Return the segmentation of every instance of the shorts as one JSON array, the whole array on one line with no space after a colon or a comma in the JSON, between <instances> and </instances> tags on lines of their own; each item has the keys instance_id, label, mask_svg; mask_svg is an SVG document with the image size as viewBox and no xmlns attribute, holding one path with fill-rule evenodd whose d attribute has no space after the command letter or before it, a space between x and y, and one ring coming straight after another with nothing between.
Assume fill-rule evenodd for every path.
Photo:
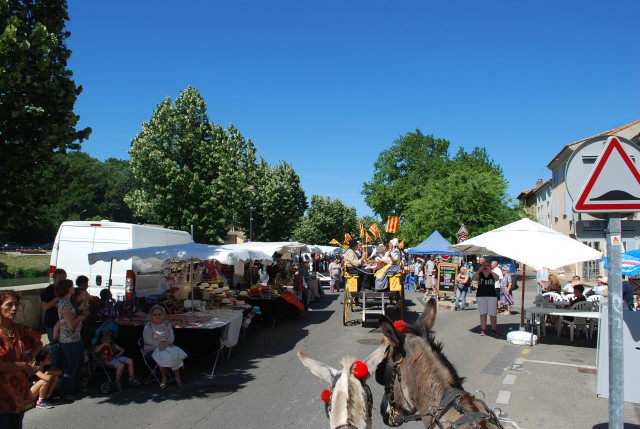
<instances>
[{"instance_id":1,"label":"shorts","mask_svg":"<svg viewBox=\"0 0 640 429\"><path fill-rule=\"evenodd\" d=\"M490 314L488 316L496 316L497 308L497 297L478 296L476 297L477 305L480 315Z\"/></svg>"},{"instance_id":2,"label":"shorts","mask_svg":"<svg viewBox=\"0 0 640 429\"><path fill-rule=\"evenodd\" d=\"M130 359L127 356L123 355L119 357L113 357L112 361L106 362L103 361L103 365L109 367L117 368L119 364L119 363L126 364L126 360Z\"/></svg>"}]
</instances>

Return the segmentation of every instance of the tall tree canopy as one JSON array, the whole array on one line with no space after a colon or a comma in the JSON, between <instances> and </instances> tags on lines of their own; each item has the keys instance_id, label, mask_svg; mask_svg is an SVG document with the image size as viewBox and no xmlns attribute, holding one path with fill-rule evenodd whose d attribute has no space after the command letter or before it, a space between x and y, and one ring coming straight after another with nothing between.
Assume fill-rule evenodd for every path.
<instances>
[{"instance_id":1,"label":"tall tree canopy","mask_svg":"<svg viewBox=\"0 0 640 429\"><path fill-rule=\"evenodd\" d=\"M507 184L501 168L488 156L486 149L476 147L470 153L461 148L452 159L449 155L449 141L423 135L419 129L396 140L391 148L382 152L376 162L373 179L364 184L363 192L367 204L385 220L388 215L395 214L403 217L398 236L405 239L410 247L418 244L436 229L446 238L453 241L460 223L465 223L470 232L474 236L523 217L520 208L513 208L511 200L507 193Z\"/></svg>"},{"instance_id":2,"label":"tall tree canopy","mask_svg":"<svg viewBox=\"0 0 640 429\"><path fill-rule=\"evenodd\" d=\"M2 0L0 4L0 144L1 152L0 167L3 177L0 183L0 236L7 235L22 238L21 234L45 216L46 207L57 199L58 176L50 170L55 154L64 153L70 149L79 149L80 143L90 135L91 129L75 130L79 117L73 113L74 103L83 89L72 80L72 73L66 66L71 53L65 44L70 33L64 29L68 19L67 2L63 0L36 1L30 0Z\"/></svg>"},{"instance_id":3,"label":"tall tree canopy","mask_svg":"<svg viewBox=\"0 0 640 429\"><path fill-rule=\"evenodd\" d=\"M197 241L222 242L229 227L238 226L248 229L248 216L240 216L250 204L249 187L256 176L256 151L252 142L245 139L239 131L232 126L226 129L211 123L208 118L205 103L198 90L188 86L173 103L168 97L158 105L148 122L143 123L142 130L133 140L130 152L132 169L136 179L136 189L125 198L137 215L173 228L187 230L193 225Z\"/></svg>"},{"instance_id":4,"label":"tall tree canopy","mask_svg":"<svg viewBox=\"0 0 640 429\"><path fill-rule=\"evenodd\" d=\"M258 168L258 173L255 181L253 223L253 239L257 241L285 241L290 239L307 207L306 195L300 185L300 178L290 164L282 161L275 166L270 165L262 158Z\"/></svg>"},{"instance_id":5,"label":"tall tree canopy","mask_svg":"<svg viewBox=\"0 0 640 429\"><path fill-rule=\"evenodd\" d=\"M332 238L342 241L345 233L349 233L355 238L358 234L358 230L359 226L357 222L356 210L352 207L347 207L341 200L315 195L311 197L311 202L307 212L294 232L294 239L305 243L327 245Z\"/></svg>"}]
</instances>

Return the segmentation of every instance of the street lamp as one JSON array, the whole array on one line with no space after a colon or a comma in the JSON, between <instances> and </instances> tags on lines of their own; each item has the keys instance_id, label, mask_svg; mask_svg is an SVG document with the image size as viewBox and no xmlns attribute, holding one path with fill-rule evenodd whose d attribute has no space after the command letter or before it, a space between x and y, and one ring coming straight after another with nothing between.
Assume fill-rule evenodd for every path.
<instances>
[{"instance_id":1,"label":"street lamp","mask_svg":"<svg viewBox=\"0 0 640 429\"><path fill-rule=\"evenodd\" d=\"M255 186L251 185L247 188L250 193L250 210L249 237L249 242L253 241L252 240L253 220L253 195L255 191Z\"/></svg>"}]
</instances>

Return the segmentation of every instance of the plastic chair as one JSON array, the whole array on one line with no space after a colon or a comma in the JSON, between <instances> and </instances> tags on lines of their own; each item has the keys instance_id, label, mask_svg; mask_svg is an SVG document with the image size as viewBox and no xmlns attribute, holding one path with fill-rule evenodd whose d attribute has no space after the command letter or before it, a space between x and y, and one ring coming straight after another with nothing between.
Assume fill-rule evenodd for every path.
<instances>
[{"instance_id":1,"label":"plastic chair","mask_svg":"<svg viewBox=\"0 0 640 429\"><path fill-rule=\"evenodd\" d=\"M542 294L543 298L545 297L549 297L550 301L551 299L554 301L561 301L563 300L561 295L559 293L553 292L546 292Z\"/></svg>"},{"instance_id":2,"label":"plastic chair","mask_svg":"<svg viewBox=\"0 0 640 429\"><path fill-rule=\"evenodd\" d=\"M591 339L593 331L592 324L588 322L588 319L583 317L573 317L573 321L565 318L573 316L564 315L566 316L560 316L558 322L558 337L559 337L563 323L569 325L570 331L570 341L573 341L574 337L574 331L577 326L578 330L578 336L581 329L584 329L587 339ZM576 303L571 306L571 310L578 311L593 311L593 303L589 301L582 301Z\"/></svg>"}]
</instances>

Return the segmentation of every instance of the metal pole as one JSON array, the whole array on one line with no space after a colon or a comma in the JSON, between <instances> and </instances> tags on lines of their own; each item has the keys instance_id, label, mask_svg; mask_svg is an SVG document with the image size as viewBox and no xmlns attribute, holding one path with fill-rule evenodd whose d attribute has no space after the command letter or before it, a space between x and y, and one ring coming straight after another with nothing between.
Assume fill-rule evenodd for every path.
<instances>
[{"instance_id":1,"label":"metal pole","mask_svg":"<svg viewBox=\"0 0 640 429\"><path fill-rule=\"evenodd\" d=\"M249 240L251 243L252 239L253 219L253 193L251 193L250 202L250 217Z\"/></svg>"},{"instance_id":2,"label":"metal pole","mask_svg":"<svg viewBox=\"0 0 640 429\"><path fill-rule=\"evenodd\" d=\"M526 264L523 263L522 274L521 301L520 322L520 326L519 330L524 330L525 328L525 309L524 305L525 301L525 286L526 268Z\"/></svg>"},{"instance_id":3,"label":"metal pole","mask_svg":"<svg viewBox=\"0 0 640 429\"><path fill-rule=\"evenodd\" d=\"M621 215L616 213L607 215L608 222L606 236L608 259L608 300L609 314L608 318L609 336L609 428L622 429L624 424L624 411L623 407L624 393L624 366L623 343L623 308L622 295L621 250L622 245L621 232Z\"/></svg>"}]
</instances>

